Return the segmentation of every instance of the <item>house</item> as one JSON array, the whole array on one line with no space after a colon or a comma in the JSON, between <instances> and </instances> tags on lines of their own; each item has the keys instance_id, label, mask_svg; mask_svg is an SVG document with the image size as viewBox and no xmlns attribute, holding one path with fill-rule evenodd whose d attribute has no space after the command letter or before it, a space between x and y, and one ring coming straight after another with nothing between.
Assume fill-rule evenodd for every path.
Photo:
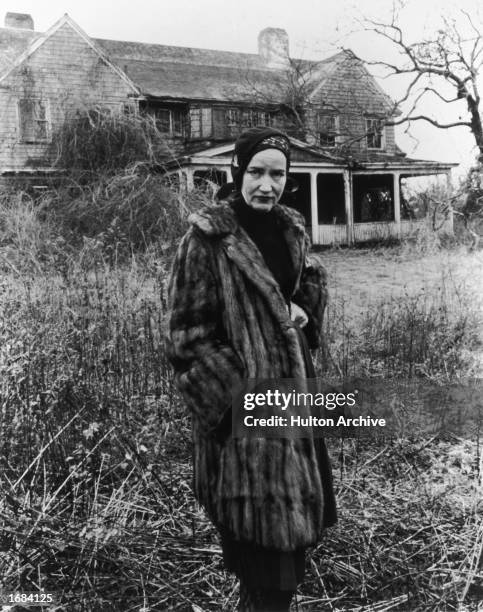
<instances>
[{"instance_id":1,"label":"house","mask_svg":"<svg viewBox=\"0 0 483 612\"><path fill-rule=\"evenodd\" d=\"M242 129L256 125L272 125L286 130L291 137L293 149L291 176L300 185L289 203L303 213L315 244L345 244L382 238L403 236L425 221L415 220L401 193L401 180L411 177L449 173L456 164L410 159L396 145L393 126L387 125L395 106L363 65L351 52L343 51L320 62L290 59L287 32L269 27L259 33L257 54L240 53L91 38L66 14L45 33L36 32L30 15L7 13L4 28L0 28L0 177L20 175L45 176L55 171L49 143L54 130L75 110L99 107L116 112L140 112L152 115L177 158L171 170L188 188L209 179L220 184L228 180L234 141Z\"/></svg>"}]
</instances>

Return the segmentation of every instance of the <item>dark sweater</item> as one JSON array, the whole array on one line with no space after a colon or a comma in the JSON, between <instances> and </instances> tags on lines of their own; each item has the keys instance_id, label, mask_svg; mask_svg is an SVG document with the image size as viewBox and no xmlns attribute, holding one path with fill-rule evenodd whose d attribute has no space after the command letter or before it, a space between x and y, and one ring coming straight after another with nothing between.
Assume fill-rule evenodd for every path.
<instances>
[{"instance_id":1,"label":"dark sweater","mask_svg":"<svg viewBox=\"0 0 483 612\"><path fill-rule=\"evenodd\" d=\"M296 281L296 274L282 229L273 212L258 211L248 206L242 198L237 198L233 203L234 208L238 221L262 254L266 264L280 287L283 296L288 304L293 293Z\"/></svg>"}]
</instances>

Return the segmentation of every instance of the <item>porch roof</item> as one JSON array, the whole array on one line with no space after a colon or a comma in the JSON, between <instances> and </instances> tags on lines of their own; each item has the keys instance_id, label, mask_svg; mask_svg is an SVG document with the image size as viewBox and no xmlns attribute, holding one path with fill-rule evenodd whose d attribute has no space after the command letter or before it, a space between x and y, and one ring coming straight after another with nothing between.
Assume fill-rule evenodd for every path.
<instances>
[{"instance_id":1,"label":"porch roof","mask_svg":"<svg viewBox=\"0 0 483 612\"><path fill-rule=\"evenodd\" d=\"M452 162L441 162L434 160L429 160L409 158L403 152L391 155L381 152L369 152L359 155L353 153L343 156L332 150L323 149L311 146L297 139L290 138L292 147L291 168L300 170L332 169L336 171L350 170L356 173L364 173L373 172L377 173L392 172L398 172L407 176L416 176L446 173L459 164ZM194 165L230 165L234 146L234 142L222 146L212 147L183 157L176 160L176 164L181 166Z\"/></svg>"}]
</instances>

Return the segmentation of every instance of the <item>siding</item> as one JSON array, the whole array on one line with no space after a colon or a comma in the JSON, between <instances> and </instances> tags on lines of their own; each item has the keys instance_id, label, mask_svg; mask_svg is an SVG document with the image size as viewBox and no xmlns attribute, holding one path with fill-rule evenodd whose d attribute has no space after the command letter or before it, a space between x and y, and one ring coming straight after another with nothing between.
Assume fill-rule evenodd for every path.
<instances>
[{"instance_id":1,"label":"siding","mask_svg":"<svg viewBox=\"0 0 483 612\"><path fill-rule=\"evenodd\" d=\"M130 87L87 43L68 23L65 23L24 62L0 84L0 169L28 169L51 167L54 157L48 143L27 144L19 142L18 99L33 97L49 101L49 113L52 132L61 125L68 113L76 109L85 109L95 105L118 110L132 92ZM339 114L342 140L348 142L353 151L360 153L366 151L365 124L364 115L383 115L390 106L390 102L361 63L349 54L341 53L334 60L330 69L325 68L318 75L316 67L311 76L321 84L313 98L314 105ZM175 155L234 139L236 130L229 130L225 124L225 111L223 107L215 105L213 109L213 133L211 138L190 143L189 138L174 138L169 140L169 145ZM386 127L386 141L385 152L391 154L395 152L394 127ZM306 136L306 141L311 142L316 129L316 114L312 111ZM280 116L274 120L275 126L290 129Z\"/></svg>"},{"instance_id":2,"label":"siding","mask_svg":"<svg viewBox=\"0 0 483 612\"><path fill-rule=\"evenodd\" d=\"M323 79L320 89L312 96L312 102L316 108L320 108L340 115L340 131L343 142L348 143L351 149L356 152L362 152L367 150L366 137L365 116L382 116L393 108L390 98L381 91L374 79L360 61L348 55L341 55L329 75ZM389 125L385 129L386 140L385 153L394 154L395 148L394 127ZM310 126L315 130L315 122ZM313 77L318 78L315 71ZM312 119L315 120L315 112Z\"/></svg>"},{"instance_id":3,"label":"siding","mask_svg":"<svg viewBox=\"0 0 483 612\"><path fill-rule=\"evenodd\" d=\"M51 126L52 130L61 125L68 113L74 109L85 109L96 105L117 110L132 91L130 87L66 22L24 62L11 73L0 85L0 140L3 144L0 148L0 169L22 169L40 167L48 167L54 159L47 143L32 144L20 143L17 110L18 99L31 97L49 100Z\"/></svg>"}]
</instances>

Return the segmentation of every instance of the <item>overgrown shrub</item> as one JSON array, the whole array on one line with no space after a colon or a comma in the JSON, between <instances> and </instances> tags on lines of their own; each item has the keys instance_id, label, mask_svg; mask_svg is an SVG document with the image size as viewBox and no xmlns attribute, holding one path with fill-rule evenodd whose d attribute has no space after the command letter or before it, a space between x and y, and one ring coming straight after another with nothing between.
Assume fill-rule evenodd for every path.
<instances>
[{"instance_id":1,"label":"overgrown shrub","mask_svg":"<svg viewBox=\"0 0 483 612\"><path fill-rule=\"evenodd\" d=\"M165 253L184 232L187 226L186 219L189 210L180 192L167 186L160 175L143 172L132 166L113 175L100 174L96 181L78 188L65 187L44 195L44 205L57 224L60 232L70 244L80 247L89 243L111 262L118 257L123 258L133 252L142 251L153 245L157 246L159 254Z\"/></svg>"},{"instance_id":2,"label":"overgrown shrub","mask_svg":"<svg viewBox=\"0 0 483 612\"><path fill-rule=\"evenodd\" d=\"M65 171L69 177L75 177L77 181L96 180L99 175L110 174L134 165L147 163L161 165L173 157L167 145L165 136L159 131L153 117L146 115L116 113L103 109L95 108L77 112L67 118L63 125L54 133L52 141L52 149L55 156L55 166Z\"/></svg>"},{"instance_id":3,"label":"overgrown shrub","mask_svg":"<svg viewBox=\"0 0 483 612\"><path fill-rule=\"evenodd\" d=\"M184 185L177 185L163 173L163 163L172 158L164 136L159 132L153 119L145 116L114 114L97 109L78 113L66 121L54 136L53 142L57 155L56 165L63 170L62 179L36 197L26 185L21 190L18 183L0 197L0 244L3 266L19 270L36 272L47 267L57 267L64 275L68 267L80 261L87 267L102 263L115 264L147 251L163 256L172 252L187 227L186 217L193 210L211 201L209 195L201 189L187 193Z\"/></svg>"}]
</instances>

